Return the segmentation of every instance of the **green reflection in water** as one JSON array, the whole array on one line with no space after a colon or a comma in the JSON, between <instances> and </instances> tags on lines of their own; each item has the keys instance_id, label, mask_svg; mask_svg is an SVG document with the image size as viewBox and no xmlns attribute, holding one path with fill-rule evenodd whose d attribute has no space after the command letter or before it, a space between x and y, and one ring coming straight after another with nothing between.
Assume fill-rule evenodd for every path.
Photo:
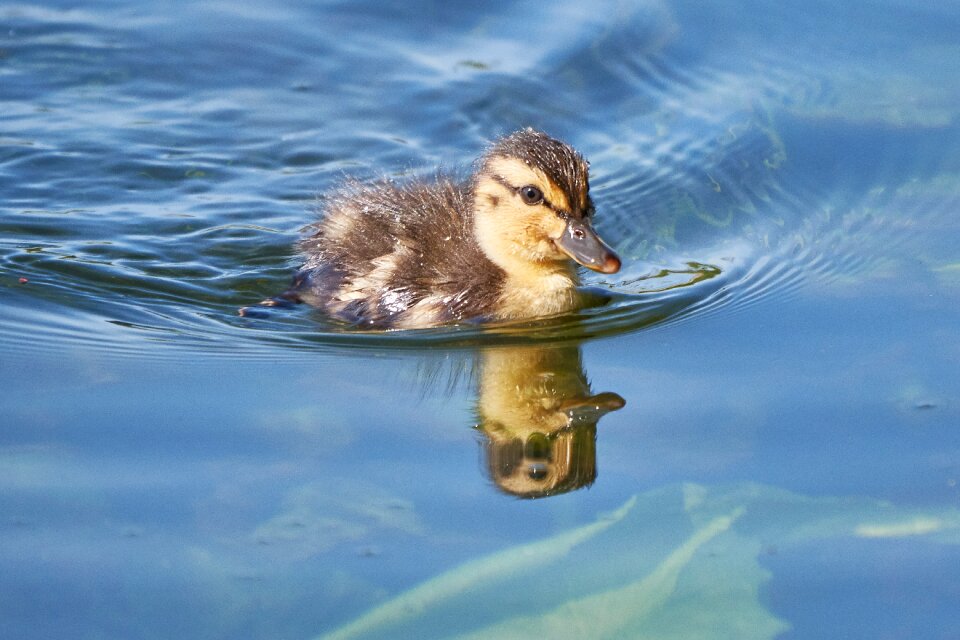
<instances>
[{"instance_id":1,"label":"green reflection in water","mask_svg":"<svg viewBox=\"0 0 960 640\"><path fill-rule=\"evenodd\" d=\"M468 562L453 570L440 575L414 588L378 607L352 623L322 638L329 640L357 637L369 631L401 622L455 595L538 567L552 561L558 561L565 556L576 546L588 540L622 519L635 504L636 499L632 498L610 515L599 518L594 522L533 543L521 545Z\"/></svg>"},{"instance_id":2,"label":"green reflection in water","mask_svg":"<svg viewBox=\"0 0 960 640\"><path fill-rule=\"evenodd\" d=\"M772 638L789 627L764 607L760 590L771 576L758 562L765 550L832 538L914 538L946 544L960 544L960 513L956 509L928 510L901 509L887 502L863 498L807 497L755 483L716 489L690 483L633 496L611 515L600 516L596 521L532 543L526 543L463 563L389 600L359 618L320 638L417 637L442 627L445 637L474 638L616 638L629 637L680 638L699 637ZM481 628L456 627L466 601L494 616ZM556 599L529 584L562 584L565 592ZM514 612L496 619L505 601Z\"/></svg>"}]
</instances>

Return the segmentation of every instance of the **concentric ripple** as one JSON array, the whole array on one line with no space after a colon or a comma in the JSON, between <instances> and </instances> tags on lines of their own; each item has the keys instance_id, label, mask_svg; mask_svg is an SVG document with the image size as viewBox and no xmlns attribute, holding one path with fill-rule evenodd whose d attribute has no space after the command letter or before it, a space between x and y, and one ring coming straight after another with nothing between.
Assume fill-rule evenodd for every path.
<instances>
[{"instance_id":1,"label":"concentric ripple","mask_svg":"<svg viewBox=\"0 0 960 640\"><path fill-rule=\"evenodd\" d=\"M827 65L843 34L824 35L821 50L797 59L787 42L738 31L754 49L748 60L738 56L688 15L700 6L654 2L588 8L566 2L549 9L550 20L526 21L528 3L506 4L479 23L456 11L448 30L395 29L394 23L417 24L416 7L358 16L343 7L290 7L272 31L261 28L269 17L251 10L183 5L180 11L151 17L133 10L107 14L20 6L0 10L4 111L0 136L0 174L6 182L0 218L0 333L4 348L41 349L73 345L141 356L159 346L228 354L307 350L338 345L396 348L578 339L613 335L740 309L877 267L883 252L910 237L910 225L944 225L958 206L958 139L949 84L927 69L954 49L921 48L889 59L889 76L865 76L853 65ZM292 250L300 228L315 217L316 198L345 176L429 174L439 165L467 167L490 137L531 124L568 140L590 157L599 231L621 252L625 267L617 276L587 280L611 296L610 303L572 315L521 323L373 333L339 325L310 309L276 310L260 318L238 318L236 310L282 291L299 260ZM203 60L184 57L199 33L214 43ZM317 11L345 37L316 38ZM758 23L768 31L795 18L785 9ZM916 96L895 110L888 96Z\"/></svg>"}]
</instances>

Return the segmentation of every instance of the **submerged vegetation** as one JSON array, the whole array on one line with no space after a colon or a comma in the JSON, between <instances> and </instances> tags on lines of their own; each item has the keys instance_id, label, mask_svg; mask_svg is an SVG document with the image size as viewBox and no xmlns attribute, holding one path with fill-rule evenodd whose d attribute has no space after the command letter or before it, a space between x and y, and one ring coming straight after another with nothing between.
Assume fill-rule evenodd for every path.
<instances>
[{"instance_id":1,"label":"submerged vegetation","mask_svg":"<svg viewBox=\"0 0 960 640\"><path fill-rule=\"evenodd\" d=\"M706 637L768 640L790 627L764 603L763 589L771 574L763 566L763 555L773 549L782 554L815 540L850 537L885 539L920 537L937 544L960 545L960 510L904 510L889 503L855 498L811 498L768 486L748 485L712 488L689 484L634 496L611 514L601 515L595 522L463 563L387 600L355 620L316 639L327 640L374 637L515 638L604 638L641 637L672 638ZM530 592L529 584L544 583L561 585L547 597L540 591ZM470 601L483 613L465 617L455 613Z\"/></svg>"}]
</instances>

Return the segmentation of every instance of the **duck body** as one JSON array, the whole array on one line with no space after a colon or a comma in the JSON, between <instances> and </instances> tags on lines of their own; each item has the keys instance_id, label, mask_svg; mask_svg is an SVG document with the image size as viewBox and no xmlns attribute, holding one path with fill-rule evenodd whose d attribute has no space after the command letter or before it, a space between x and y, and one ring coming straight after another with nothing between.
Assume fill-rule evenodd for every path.
<instances>
[{"instance_id":1,"label":"duck body","mask_svg":"<svg viewBox=\"0 0 960 640\"><path fill-rule=\"evenodd\" d=\"M298 245L306 260L284 298L306 302L343 321L370 328L421 328L456 322L519 319L553 315L578 308L582 303L576 262L609 274L619 269L619 259L592 229L593 204L588 195L587 164L573 148L530 128L496 141L479 161L475 173L463 182L446 175L399 185L386 181L370 184L349 182L328 200L321 220L309 228L313 232Z\"/></svg>"},{"instance_id":2,"label":"duck body","mask_svg":"<svg viewBox=\"0 0 960 640\"><path fill-rule=\"evenodd\" d=\"M299 298L342 320L379 328L431 326L472 318L483 319L495 315L499 294L503 289L505 273L488 259L474 239L470 187L447 176L439 176L434 183L414 182L399 186L384 182L372 185L349 184L335 195L315 233L299 244L308 259L297 276Z\"/></svg>"}]
</instances>

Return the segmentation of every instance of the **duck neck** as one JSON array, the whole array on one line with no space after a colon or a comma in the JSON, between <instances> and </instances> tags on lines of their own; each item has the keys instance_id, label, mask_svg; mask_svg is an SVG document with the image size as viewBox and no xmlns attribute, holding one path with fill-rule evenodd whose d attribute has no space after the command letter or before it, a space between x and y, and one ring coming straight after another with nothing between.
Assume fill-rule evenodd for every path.
<instances>
[{"instance_id":1,"label":"duck neck","mask_svg":"<svg viewBox=\"0 0 960 640\"><path fill-rule=\"evenodd\" d=\"M505 275L498 306L498 314L502 319L547 316L572 311L580 306L579 277L576 269L571 263L564 261L546 260L534 263L512 255L489 256L491 260L502 269Z\"/></svg>"}]
</instances>

